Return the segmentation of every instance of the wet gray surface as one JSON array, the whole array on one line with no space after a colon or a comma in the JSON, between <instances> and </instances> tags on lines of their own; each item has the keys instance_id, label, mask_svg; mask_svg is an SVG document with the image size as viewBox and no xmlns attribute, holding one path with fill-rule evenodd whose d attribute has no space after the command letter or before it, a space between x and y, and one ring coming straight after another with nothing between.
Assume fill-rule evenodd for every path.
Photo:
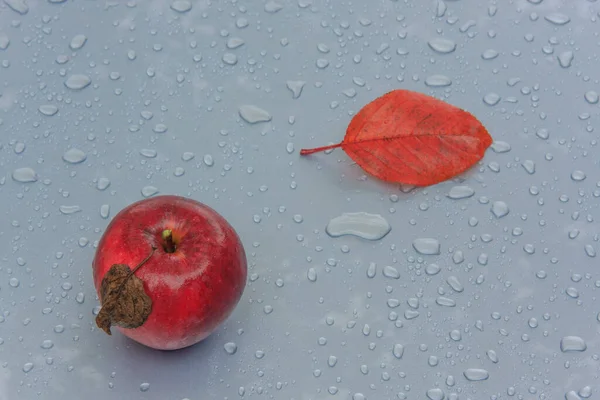
<instances>
[{"instance_id":1,"label":"wet gray surface","mask_svg":"<svg viewBox=\"0 0 600 400\"><path fill-rule=\"evenodd\" d=\"M600 3L591 0L445 1L235 1L161 2L4 0L0 5L0 239L0 399L312 399L560 399L599 398L600 352L599 172L598 121L598 40ZM108 338L93 322L98 303L92 281L91 263L97 242L111 217L128 203L159 193L186 195L215 207L238 230L247 249L250 272L246 292L231 319L204 343L178 352L158 352L143 347L118 334ZM300 159L298 150L340 141L353 114L374 98L397 87L421 91L471 111L485 124L496 141L480 165L458 179L422 190L381 183L367 176L340 150ZM354 212L382 215L392 232L375 241L347 235L331 238L325 231L330 219Z\"/></svg>"}]
</instances>

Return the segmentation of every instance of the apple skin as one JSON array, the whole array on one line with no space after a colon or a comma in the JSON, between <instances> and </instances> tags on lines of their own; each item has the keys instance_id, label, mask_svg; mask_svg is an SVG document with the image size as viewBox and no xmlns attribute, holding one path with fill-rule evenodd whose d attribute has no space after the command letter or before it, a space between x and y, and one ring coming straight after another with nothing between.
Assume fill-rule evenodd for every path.
<instances>
[{"instance_id":1,"label":"apple skin","mask_svg":"<svg viewBox=\"0 0 600 400\"><path fill-rule=\"evenodd\" d=\"M113 326L126 336L146 346L161 350L176 350L196 344L208 336L229 317L241 298L246 284L247 274L247 263L245 251L238 235L231 225L213 209L195 200L173 195L162 195L138 201L121 210L109 224L99 243L93 262L93 275L95 287L99 297L102 280L113 264L126 264L132 269L152 252L152 247L156 248L150 259L134 274L143 281L144 290L152 300L152 310L145 322L139 328L129 329ZM162 232L171 229L177 249L172 253L166 252Z\"/></svg>"}]
</instances>

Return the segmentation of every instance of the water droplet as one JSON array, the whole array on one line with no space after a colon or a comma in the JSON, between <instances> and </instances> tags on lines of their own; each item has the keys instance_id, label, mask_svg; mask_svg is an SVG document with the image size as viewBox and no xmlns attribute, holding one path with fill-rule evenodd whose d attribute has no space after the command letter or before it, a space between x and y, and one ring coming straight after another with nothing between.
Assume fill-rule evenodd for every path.
<instances>
[{"instance_id":1,"label":"water droplet","mask_svg":"<svg viewBox=\"0 0 600 400\"><path fill-rule=\"evenodd\" d=\"M592 104L596 104L599 102L600 98L599 94L597 92L593 91L587 91L584 96L585 100L589 103Z\"/></svg>"},{"instance_id":2,"label":"water droplet","mask_svg":"<svg viewBox=\"0 0 600 400\"><path fill-rule=\"evenodd\" d=\"M72 50L76 50L80 49L84 46L87 41L87 37L86 36L82 34L77 34L79 35L74 36L71 41L69 46Z\"/></svg>"},{"instance_id":3,"label":"water droplet","mask_svg":"<svg viewBox=\"0 0 600 400\"><path fill-rule=\"evenodd\" d=\"M585 253L590 257L596 257L596 251L592 245L590 244L586 244L584 247Z\"/></svg>"},{"instance_id":4,"label":"water droplet","mask_svg":"<svg viewBox=\"0 0 600 400\"><path fill-rule=\"evenodd\" d=\"M491 210L492 214L498 219L503 217L509 214L510 211L506 203L502 201L495 201L492 205Z\"/></svg>"},{"instance_id":5,"label":"water droplet","mask_svg":"<svg viewBox=\"0 0 600 400\"><path fill-rule=\"evenodd\" d=\"M149 185L142 188L141 193L143 197L147 198L156 195L158 192L159 194L159 189L153 186Z\"/></svg>"},{"instance_id":6,"label":"water droplet","mask_svg":"<svg viewBox=\"0 0 600 400\"><path fill-rule=\"evenodd\" d=\"M482 54L482 59L487 60L491 60L496 58L499 54L496 50L492 49L486 49Z\"/></svg>"},{"instance_id":7,"label":"water droplet","mask_svg":"<svg viewBox=\"0 0 600 400\"><path fill-rule=\"evenodd\" d=\"M192 152L184 152L181 157L183 161L189 161L195 158L195 154Z\"/></svg>"},{"instance_id":8,"label":"water droplet","mask_svg":"<svg viewBox=\"0 0 600 400\"><path fill-rule=\"evenodd\" d=\"M66 215L70 215L81 211L81 208L77 205L69 206L65 205L61 205L59 208L59 210L62 214Z\"/></svg>"},{"instance_id":9,"label":"water droplet","mask_svg":"<svg viewBox=\"0 0 600 400\"><path fill-rule=\"evenodd\" d=\"M494 92L489 92L491 93L486 94L483 99L484 103L490 106L494 106L498 104L501 99L500 95Z\"/></svg>"},{"instance_id":10,"label":"water droplet","mask_svg":"<svg viewBox=\"0 0 600 400\"><path fill-rule=\"evenodd\" d=\"M447 6L445 2L441 0L438 0L436 10L436 17L440 18L444 16L446 12L447 8Z\"/></svg>"},{"instance_id":11,"label":"water droplet","mask_svg":"<svg viewBox=\"0 0 600 400\"><path fill-rule=\"evenodd\" d=\"M576 170L571 173L571 179L574 181L578 181L576 182L582 181L586 179L586 175L583 171L577 170Z\"/></svg>"},{"instance_id":12,"label":"water droplet","mask_svg":"<svg viewBox=\"0 0 600 400\"><path fill-rule=\"evenodd\" d=\"M565 51L558 56L559 65L563 68L569 68L571 65L574 58L574 53L571 51Z\"/></svg>"},{"instance_id":13,"label":"water droplet","mask_svg":"<svg viewBox=\"0 0 600 400\"><path fill-rule=\"evenodd\" d=\"M168 128L165 124L160 123L156 125L155 126L153 129L154 132L157 133L161 134L167 132Z\"/></svg>"},{"instance_id":14,"label":"water droplet","mask_svg":"<svg viewBox=\"0 0 600 400\"><path fill-rule=\"evenodd\" d=\"M308 269L307 274L307 279L312 282L316 282L317 278L317 273L315 268L312 267Z\"/></svg>"},{"instance_id":15,"label":"water droplet","mask_svg":"<svg viewBox=\"0 0 600 400\"><path fill-rule=\"evenodd\" d=\"M439 255L441 251L441 246L439 241L435 239L431 238L416 238L412 244L414 249L419 253L423 255Z\"/></svg>"},{"instance_id":16,"label":"water droplet","mask_svg":"<svg viewBox=\"0 0 600 400\"><path fill-rule=\"evenodd\" d=\"M40 113L46 116L53 116L58 113L58 107L54 105L48 104L46 105L41 105L38 109Z\"/></svg>"},{"instance_id":17,"label":"water droplet","mask_svg":"<svg viewBox=\"0 0 600 400\"><path fill-rule=\"evenodd\" d=\"M149 158L155 158L157 155L157 151L152 149L141 149L139 153L143 156Z\"/></svg>"},{"instance_id":18,"label":"water droplet","mask_svg":"<svg viewBox=\"0 0 600 400\"><path fill-rule=\"evenodd\" d=\"M550 22L555 25L560 25L558 26L564 25L570 22L570 18L566 15L561 13L552 13L550 14L545 16L544 18L549 22Z\"/></svg>"},{"instance_id":19,"label":"water droplet","mask_svg":"<svg viewBox=\"0 0 600 400\"><path fill-rule=\"evenodd\" d=\"M454 52L456 48L456 43L451 40L443 38L434 38L429 41L428 44L430 48L438 53L442 54L446 54Z\"/></svg>"},{"instance_id":20,"label":"water droplet","mask_svg":"<svg viewBox=\"0 0 600 400\"><path fill-rule=\"evenodd\" d=\"M566 336L561 339L560 346L561 352L582 352L586 350L587 346L585 342L581 337L575 336Z\"/></svg>"},{"instance_id":21,"label":"water droplet","mask_svg":"<svg viewBox=\"0 0 600 400\"><path fill-rule=\"evenodd\" d=\"M239 108L239 114L242 119L251 124L262 122L269 122L272 118L270 114L265 110L255 106L251 105L244 105Z\"/></svg>"},{"instance_id":22,"label":"water droplet","mask_svg":"<svg viewBox=\"0 0 600 400\"><path fill-rule=\"evenodd\" d=\"M368 278L373 278L376 276L377 268L376 264L372 262L371 262L368 267L366 273Z\"/></svg>"},{"instance_id":23,"label":"water droplet","mask_svg":"<svg viewBox=\"0 0 600 400\"><path fill-rule=\"evenodd\" d=\"M326 233L332 237L338 237L346 235L353 235L368 240L378 240L384 237L391 231L391 227L387 221L380 214L371 214L364 212L358 212L354 213L345 213L330 220L326 228Z\"/></svg>"},{"instance_id":24,"label":"water droplet","mask_svg":"<svg viewBox=\"0 0 600 400\"><path fill-rule=\"evenodd\" d=\"M428 399L433 400L443 400L445 399L445 395L441 388L433 388L428 390L427 389L426 395Z\"/></svg>"},{"instance_id":25,"label":"water droplet","mask_svg":"<svg viewBox=\"0 0 600 400\"><path fill-rule=\"evenodd\" d=\"M18 279L14 277L12 278L10 278L9 283L10 286L14 288L15 288L19 287L20 283L19 279Z\"/></svg>"},{"instance_id":26,"label":"water droplet","mask_svg":"<svg viewBox=\"0 0 600 400\"><path fill-rule=\"evenodd\" d=\"M100 214L103 219L107 219L110 215L110 205L106 204L103 204L100 208Z\"/></svg>"},{"instance_id":27,"label":"water droplet","mask_svg":"<svg viewBox=\"0 0 600 400\"><path fill-rule=\"evenodd\" d=\"M85 302L85 294L81 292L78 292L75 298L77 303L82 304Z\"/></svg>"},{"instance_id":28,"label":"water droplet","mask_svg":"<svg viewBox=\"0 0 600 400\"><path fill-rule=\"evenodd\" d=\"M225 350L227 354L232 355L236 353L238 348L236 343L232 342L227 342L224 346L224 350Z\"/></svg>"},{"instance_id":29,"label":"water droplet","mask_svg":"<svg viewBox=\"0 0 600 400\"><path fill-rule=\"evenodd\" d=\"M397 270L397 269L391 266L386 266L383 268L383 272L382 272L385 277L393 279L398 279L400 278L400 274Z\"/></svg>"},{"instance_id":30,"label":"water droplet","mask_svg":"<svg viewBox=\"0 0 600 400\"><path fill-rule=\"evenodd\" d=\"M206 166L211 167L214 165L214 160L212 156L213 155L207 154L203 156L203 161Z\"/></svg>"},{"instance_id":31,"label":"water droplet","mask_svg":"<svg viewBox=\"0 0 600 400\"><path fill-rule=\"evenodd\" d=\"M86 160L88 158L87 157L86 153L81 150L77 148L69 148L63 155L63 160L68 163L73 164L77 164L82 162Z\"/></svg>"},{"instance_id":32,"label":"water droplet","mask_svg":"<svg viewBox=\"0 0 600 400\"><path fill-rule=\"evenodd\" d=\"M287 89L288 88L292 93L293 100L294 99L296 99L300 97L302 93L304 87L306 83L306 81L294 81L290 80L286 82Z\"/></svg>"},{"instance_id":33,"label":"water droplet","mask_svg":"<svg viewBox=\"0 0 600 400\"><path fill-rule=\"evenodd\" d=\"M185 0L176 0L171 3L170 8L174 11L175 11L179 13L184 13L188 12L192 9L192 5L191 1Z\"/></svg>"},{"instance_id":34,"label":"water droplet","mask_svg":"<svg viewBox=\"0 0 600 400\"><path fill-rule=\"evenodd\" d=\"M447 282L450 287L455 291L460 293L464 291L464 287L461 282L460 282L456 276L451 276L447 278Z\"/></svg>"},{"instance_id":35,"label":"water droplet","mask_svg":"<svg viewBox=\"0 0 600 400\"><path fill-rule=\"evenodd\" d=\"M145 382L145 383L140 384L140 391L145 392L147 392L149 390L150 386L150 384Z\"/></svg>"},{"instance_id":36,"label":"water droplet","mask_svg":"<svg viewBox=\"0 0 600 400\"><path fill-rule=\"evenodd\" d=\"M330 367L334 367L337 363L337 357L336 357L332 355L328 357L328 366Z\"/></svg>"},{"instance_id":37,"label":"water droplet","mask_svg":"<svg viewBox=\"0 0 600 400\"><path fill-rule=\"evenodd\" d=\"M245 44L245 41L242 39L238 37L233 37L228 39L226 46L229 49L235 49L240 47Z\"/></svg>"},{"instance_id":38,"label":"water droplet","mask_svg":"<svg viewBox=\"0 0 600 400\"><path fill-rule=\"evenodd\" d=\"M96 187L98 190L102 191L108 188L109 187L111 182L109 182L111 181L107 178L102 177L98 179Z\"/></svg>"},{"instance_id":39,"label":"water droplet","mask_svg":"<svg viewBox=\"0 0 600 400\"><path fill-rule=\"evenodd\" d=\"M446 87L451 85L452 84L452 80L448 77L444 75L441 75L438 74L429 76L425 79L425 84L430 87Z\"/></svg>"},{"instance_id":40,"label":"water droplet","mask_svg":"<svg viewBox=\"0 0 600 400\"><path fill-rule=\"evenodd\" d=\"M492 150L496 153L505 153L510 151L511 147L509 143L501 141L495 141L491 146Z\"/></svg>"},{"instance_id":41,"label":"water droplet","mask_svg":"<svg viewBox=\"0 0 600 400\"><path fill-rule=\"evenodd\" d=\"M222 57L222 61L226 64L229 65L233 65L237 64L238 60L238 59L237 55L227 52L229 53L225 53Z\"/></svg>"},{"instance_id":42,"label":"water droplet","mask_svg":"<svg viewBox=\"0 0 600 400\"><path fill-rule=\"evenodd\" d=\"M426 266L425 269L426 274L432 276L437 274L441 271L441 267L440 267L436 264L430 264Z\"/></svg>"},{"instance_id":43,"label":"water droplet","mask_svg":"<svg viewBox=\"0 0 600 400\"><path fill-rule=\"evenodd\" d=\"M23 372L27 373L31 371L32 370L34 366L33 363L27 362L29 363L25 363L22 369L23 371Z\"/></svg>"},{"instance_id":44,"label":"water droplet","mask_svg":"<svg viewBox=\"0 0 600 400\"><path fill-rule=\"evenodd\" d=\"M27 167L22 167L24 168L19 168L14 170L12 174L12 179L17 182L26 183L36 182L38 180L38 176L36 172L31 168Z\"/></svg>"},{"instance_id":45,"label":"water droplet","mask_svg":"<svg viewBox=\"0 0 600 400\"><path fill-rule=\"evenodd\" d=\"M0 33L0 50L6 50L10 44L10 40L7 35L1 32Z\"/></svg>"},{"instance_id":46,"label":"water droplet","mask_svg":"<svg viewBox=\"0 0 600 400\"><path fill-rule=\"evenodd\" d=\"M19 14L24 15L28 13L29 9L28 5L26 4L25 0L4 0L4 3L11 9ZM27 372L29 371L24 371Z\"/></svg>"},{"instance_id":47,"label":"water droplet","mask_svg":"<svg viewBox=\"0 0 600 400\"><path fill-rule=\"evenodd\" d=\"M393 347L393 354L395 358L400 359L403 357L404 351L404 346L400 344L395 344Z\"/></svg>"},{"instance_id":48,"label":"water droplet","mask_svg":"<svg viewBox=\"0 0 600 400\"><path fill-rule=\"evenodd\" d=\"M499 361L498 357L495 351L493 350L488 350L486 353L489 359L494 363L498 363Z\"/></svg>"},{"instance_id":49,"label":"water droplet","mask_svg":"<svg viewBox=\"0 0 600 400\"><path fill-rule=\"evenodd\" d=\"M91 80L87 75L79 74L74 74L69 77L65 82L65 86L70 89L73 90L81 90L85 88L91 84Z\"/></svg>"},{"instance_id":50,"label":"water droplet","mask_svg":"<svg viewBox=\"0 0 600 400\"><path fill-rule=\"evenodd\" d=\"M577 298L579 297L579 293L577 289L573 287L570 287L565 290L567 291L565 291L568 296L572 298Z\"/></svg>"},{"instance_id":51,"label":"water droplet","mask_svg":"<svg viewBox=\"0 0 600 400\"><path fill-rule=\"evenodd\" d=\"M52 341L50 340L45 340L41 343L40 347L43 349L47 349L45 350L51 349L54 345Z\"/></svg>"},{"instance_id":52,"label":"water droplet","mask_svg":"<svg viewBox=\"0 0 600 400\"><path fill-rule=\"evenodd\" d=\"M272 14L277 12L281 10L283 7L284 6L272 0L270 1L269 1L265 4L264 9L267 12Z\"/></svg>"},{"instance_id":53,"label":"water droplet","mask_svg":"<svg viewBox=\"0 0 600 400\"><path fill-rule=\"evenodd\" d=\"M471 368L473 369L468 369L464 371L464 375L467 380L472 381L478 381L487 380L489 377L489 373L487 370L483 369Z\"/></svg>"},{"instance_id":54,"label":"water droplet","mask_svg":"<svg viewBox=\"0 0 600 400\"><path fill-rule=\"evenodd\" d=\"M474 189L468 186L453 186L447 195L448 198L456 200L461 199L469 198L473 196L475 193Z\"/></svg>"},{"instance_id":55,"label":"water droplet","mask_svg":"<svg viewBox=\"0 0 600 400\"><path fill-rule=\"evenodd\" d=\"M586 386L582 388L581 388L578 393L580 397L584 398L588 398L591 397L592 393L592 389L591 386Z\"/></svg>"},{"instance_id":56,"label":"water droplet","mask_svg":"<svg viewBox=\"0 0 600 400\"><path fill-rule=\"evenodd\" d=\"M536 168L535 163L531 160L525 160L521 164L525 171L530 174L534 174L536 170Z\"/></svg>"},{"instance_id":57,"label":"water droplet","mask_svg":"<svg viewBox=\"0 0 600 400\"><path fill-rule=\"evenodd\" d=\"M441 296L437 298L436 299L436 304L447 307L454 307L456 306L456 302L455 301L451 299L446 297Z\"/></svg>"}]
</instances>

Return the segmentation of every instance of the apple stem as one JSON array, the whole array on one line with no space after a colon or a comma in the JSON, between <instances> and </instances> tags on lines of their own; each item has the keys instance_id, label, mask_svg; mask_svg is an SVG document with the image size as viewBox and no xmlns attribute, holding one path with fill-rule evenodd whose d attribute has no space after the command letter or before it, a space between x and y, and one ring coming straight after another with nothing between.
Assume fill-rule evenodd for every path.
<instances>
[{"instance_id":1,"label":"apple stem","mask_svg":"<svg viewBox=\"0 0 600 400\"><path fill-rule=\"evenodd\" d=\"M163 245L164 249L167 253L174 253L176 249L176 245L173 239L172 232L172 230L168 229L167 229L162 232Z\"/></svg>"}]
</instances>

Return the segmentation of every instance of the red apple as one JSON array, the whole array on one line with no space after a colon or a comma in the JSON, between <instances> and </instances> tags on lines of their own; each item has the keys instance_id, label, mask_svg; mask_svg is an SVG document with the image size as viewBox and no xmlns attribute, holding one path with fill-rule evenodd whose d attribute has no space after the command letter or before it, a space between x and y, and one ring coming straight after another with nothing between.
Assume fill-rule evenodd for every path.
<instances>
[{"instance_id":1,"label":"red apple","mask_svg":"<svg viewBox=\"0 0 600 400\"><path fill-rule=\"evenodd\" d=\"M103 306L96 320L98 326L110 334L110 325L116 326L123 335L152 348L166 350L180 349L195 344L210 335L230 315L242 296L247 276L247 264L245 252L239 237L230 224L213 209L197 201L179 196L166 195L145 199L129 205L117 214L108 226L99 243L93 263L94 283Z\"/></svg>"}]
</instances>

